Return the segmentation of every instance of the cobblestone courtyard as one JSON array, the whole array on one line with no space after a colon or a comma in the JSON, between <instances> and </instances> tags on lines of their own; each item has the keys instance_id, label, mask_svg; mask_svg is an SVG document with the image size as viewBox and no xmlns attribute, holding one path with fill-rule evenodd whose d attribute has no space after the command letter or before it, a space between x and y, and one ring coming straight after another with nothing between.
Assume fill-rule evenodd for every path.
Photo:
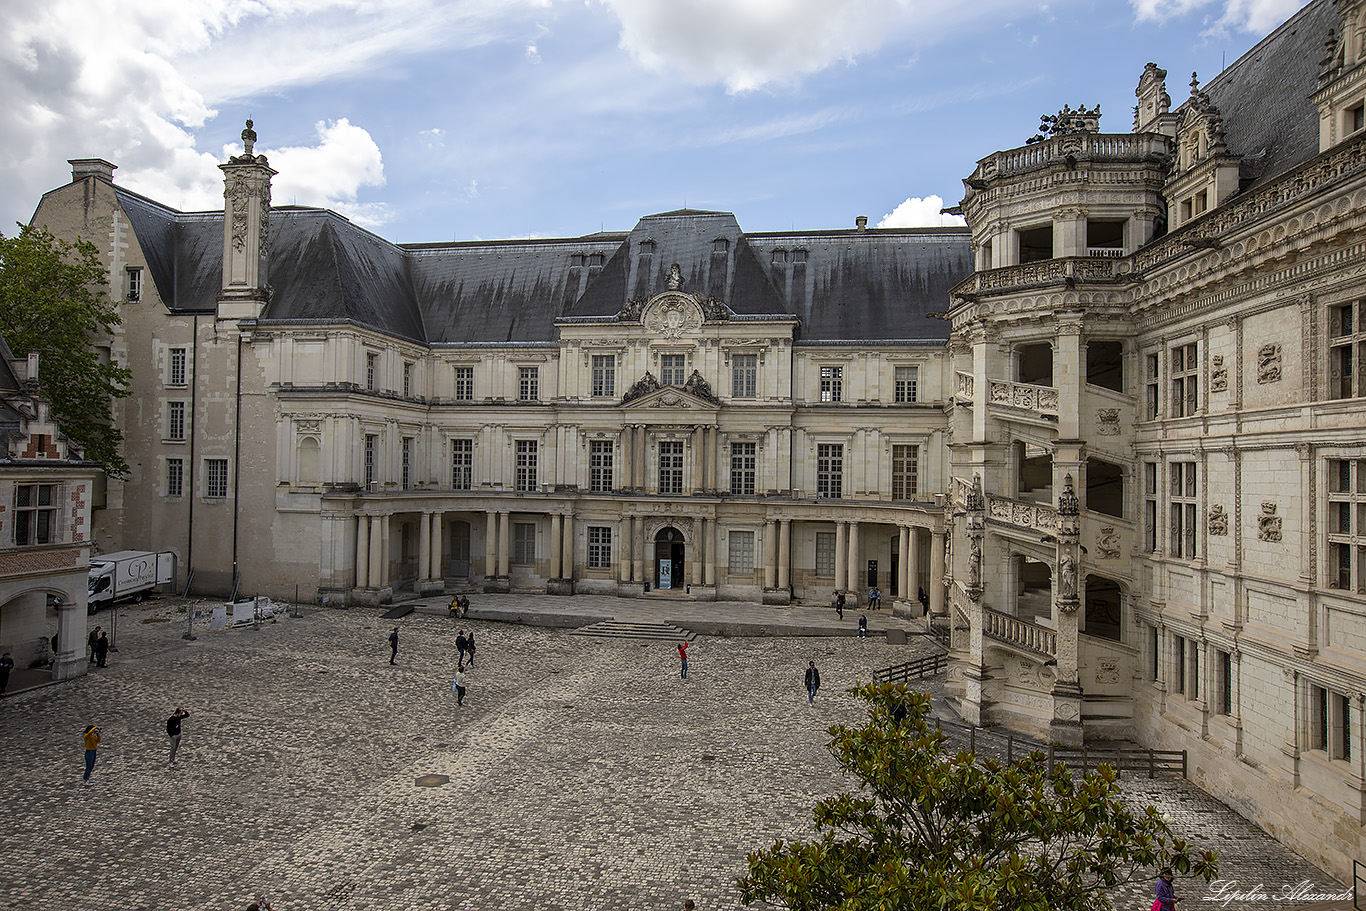
<instances>
[{"instance_id":1,"label":"cobblestone courtyard","mask_svg":"<svg viewBox=\"0 0 1366 911\"><path fill-rule=\"evenodd\" d=\"M673 643L579 637L564 631L467 619L480 644L464 708L450 692L457 621L420 612L400 620L398 665L388 666L390 624L373 610L307 611L304 618L181 639L185 617L168 598L137 608L120 608L118 647L108 667L76 681L24 692L1 701L0 908L51 911L241 909L263 890L277 911L336 909L677 909L691 896L702 911L740 907L733 883L748 851L810 831L810 804L847 786L824 749L826 727L862 716L846 689L874 669L930 652L929 644L891 645L877 638L699 638L690 649L690 680L681 681ZM1327 891L1332 880L1184 782L1141 783L1144 799L1157 802L1191 840L1224 852L1224 879L1273 888L1307 879ZM92 786L81 787L81 731L89 723L101 724L105 736ZM166 763L165 719L178 704L190 711L177 767ZM807 705L801 671L814 658L825 684L814 706ZM1148 884L1115 899L1118 908L1147 908L1152 896ZM1183 911L1217 907L1192 883ZM449 776L445 784L420 786L421 776ZM1239 907L1287 908L1276 900Z\"/></svg>"}]
</instances>

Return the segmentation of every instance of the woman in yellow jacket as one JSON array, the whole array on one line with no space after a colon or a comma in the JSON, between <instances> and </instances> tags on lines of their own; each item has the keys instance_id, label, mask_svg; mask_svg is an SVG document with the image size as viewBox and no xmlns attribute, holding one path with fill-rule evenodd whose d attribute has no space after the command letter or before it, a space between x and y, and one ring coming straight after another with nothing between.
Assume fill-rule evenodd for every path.
<instances>
[{"instance_id":1,"label":"woman in yellow jacket","mask_svg":"<svg viewBox=\"0 0 1366 911\"><path fill-rule=\"evenodd\" d=\"M89 786L96 760L97 752L101 738L99 726L91 725L86 728L84 735L85 755L85 769L83 777L83 783Z\"/></svg>"}]
</instances>

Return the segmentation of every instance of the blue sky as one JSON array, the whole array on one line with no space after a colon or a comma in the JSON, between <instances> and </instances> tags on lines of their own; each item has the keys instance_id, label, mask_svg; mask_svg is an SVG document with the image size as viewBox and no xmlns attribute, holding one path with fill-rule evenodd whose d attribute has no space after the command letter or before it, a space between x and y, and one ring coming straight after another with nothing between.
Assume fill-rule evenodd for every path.
<instances>
[{"instance_id":1,"label":"blue sky","mask_svg":"<svg viewBox=\"0 0 1366 911\"><path fill-rule=\"evenodd\" d=\"M275 168L274 202L329 206L393 241L406 242L573 235L630 228L641 215L686 206L733 211L748 231L851 227L857 214L886 225L937 223L939 204L953 205L978 157L1020 144L1037 130L1039 116L1069 104L1101 105L1105 132L1129 130L1134 87L1147 60L1166 68L1174 104L1185 100L1192 70L1206 82L1302 6L1304 0L971 0L465 0L3 0L0 11L0 217L6 226L29 219L42 192L69 180L68 158L103 157L119 165L115 182L186 210L221 207L220 160L239 149L242 121L253 116L259 144Z\"/></svg>"}]
</instances>

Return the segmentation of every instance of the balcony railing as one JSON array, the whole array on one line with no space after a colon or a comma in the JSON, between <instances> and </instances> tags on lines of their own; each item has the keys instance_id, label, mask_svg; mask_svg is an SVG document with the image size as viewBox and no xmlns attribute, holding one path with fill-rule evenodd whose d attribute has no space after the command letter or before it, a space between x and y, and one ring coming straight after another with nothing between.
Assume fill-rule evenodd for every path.
<instances>
[{"instance_id":1,"label":"balcony railing","mask_svg":"<svg viewBox=\"0 0 1366 911\"><path fill-rule=\"evenodd\" d=\"M1056 388L994 380L989 383L988 405L1011 407L1033 412L1039 415L1056 419L1059 411L1058 394Z\"/></svg>"},{"instance_id":2,"label":"balcony railing","mask_svg":"<svg viewBox=\"0 0 1366 911\"><path fill-rule=\"evenodd\" d=\"M1099 161L1104 160L1138 162L1151 157L1167 153L1168 141L1165 137L1153 134L1123 134L1081 133L1059 136L1011 150L997 152L981 160L974 176L983 180L1032 170L1052 164L1064 162L1068 159Z\"/></svg>"},{"instance_id":3,"label":"balcony railing","mask_svg":"<svg viewBox=\"0 0 1366 911\"><path fill-rule=\"evenodd\" d=\"M1027 287L1063 284L1069 281L1092 283L1113 283L1119 279L1117 263L1122 257L1122 251L1120 256L1102 255L1050 259L975 272L952 290L955 295L973 294Z\"/></svg>"},{"instance_id":4,"label":"balcony railing","mask_svg":"<svg viewBox=\"0 0 1366 911\"><path fill-rule=\"evenodd\" d=\"M1013 499L992 495L986 495L986 514L989 519L1036 532L1041 535L1057 533L1058 525L1057 512L1053 505Z\"/></svg>"},{"instance_id":5,"label":"balcony railing","mask_svg":"<svg viewBox=\"0 0 1366 911\"><path fill-rule=\"evenodd\" d=\"M956 396L960 401L971 402L974 394L975 382L973 374L961 371L956 371L957 386L956 387Z\"/></svg>"},{"instance_id":6,"label":"balcony railing","mask_svg":"<svg viewBox=\"0 0 1366 911\"><path fill-rule=\"evenodd\" d=\"M1036 625L1024 620L983 607L983 634L996 640L1014 645L1041 655L1056 656L1057 650L1057 632Z\"/></svg>"},{"instance_id":7,"label":"balcony railing","mask_svg":"<svg viewBox=\"0 0 1366 911\"><path fill-rule=\"evenodd\" d=\"M1086 256L1095 257L1118 258L1125 255L1125 250L1121 247L1087 247Z\"/></svg>"}]
</instances>

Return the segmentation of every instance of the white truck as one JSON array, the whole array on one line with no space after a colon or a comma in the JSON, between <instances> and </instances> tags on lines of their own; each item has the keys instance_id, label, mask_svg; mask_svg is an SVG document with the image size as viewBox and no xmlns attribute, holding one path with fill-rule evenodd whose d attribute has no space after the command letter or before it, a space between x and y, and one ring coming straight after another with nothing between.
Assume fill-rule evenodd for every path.
<instances>
[{"instance_id":1,"label":"white truck","mask_svg":"<svg viewBox=\"0 0 1366 911\"><path fill-rule=\"evenodd\" d=\"M130 550L92 556L88 577L88 614L94 614L102 607L126 599L141 601L158 586L175 582L175 554L170 552L149 552Z\"/></svg>"}]
</instances>

